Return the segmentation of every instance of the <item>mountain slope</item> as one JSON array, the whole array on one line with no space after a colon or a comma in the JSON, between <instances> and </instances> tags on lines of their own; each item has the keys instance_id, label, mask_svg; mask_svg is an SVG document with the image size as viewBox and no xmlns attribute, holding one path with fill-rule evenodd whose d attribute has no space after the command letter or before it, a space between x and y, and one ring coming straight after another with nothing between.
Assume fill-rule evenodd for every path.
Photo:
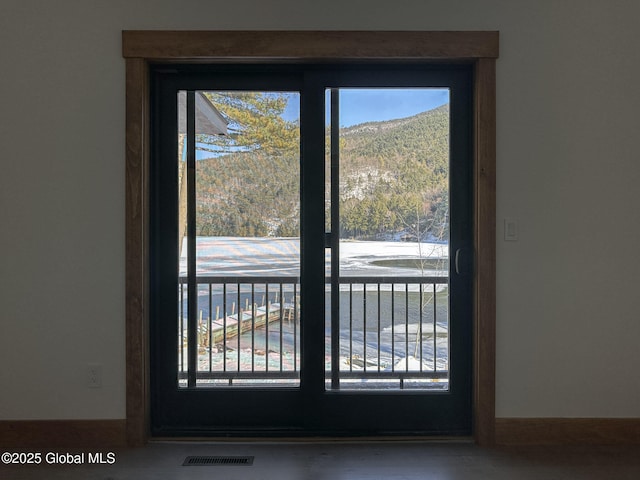
<instances>
[{"instance_id":1,"label":"mountain slope","mask_svg":"<svg viewBox=\"0 0 640 480\"><path fill-rule=\"evenodd\" d=\"M448 206L449 105L443 106L411 117L381 122L371 122L340 129L340 159L341 235L359 238L379 237L403 230L415 230L414 236L422 237L426 234L432 237L443 238L442 230ZM198 231L200 235L232 235L236 236L271 235L278 236L299 235L299 161L296 155L275 156L255 151L251 152L237 152L198 162Z\"/></svg>"}]
</instances>

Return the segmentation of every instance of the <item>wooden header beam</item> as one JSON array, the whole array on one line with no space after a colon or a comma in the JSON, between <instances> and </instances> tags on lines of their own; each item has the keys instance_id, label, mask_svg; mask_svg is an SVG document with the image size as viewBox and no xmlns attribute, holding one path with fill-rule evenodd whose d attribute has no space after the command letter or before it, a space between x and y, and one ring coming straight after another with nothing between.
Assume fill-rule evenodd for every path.
<instances>
[{"instance_id":1,"label":"wooden header beam","mask_svg":"<svg viewBox=\"0 0 640 480\"><path fill-rule=\"evenodd\" d=\"M123 57L128 58L144 58L148 60L185 60L190 59L224 61L271 60L341 61L358 60L454 60L488 58L497 58L499 54L499 33L494 31L437 31L433 32L415 31L123 31Z\"/></svg>"}]
</instances>

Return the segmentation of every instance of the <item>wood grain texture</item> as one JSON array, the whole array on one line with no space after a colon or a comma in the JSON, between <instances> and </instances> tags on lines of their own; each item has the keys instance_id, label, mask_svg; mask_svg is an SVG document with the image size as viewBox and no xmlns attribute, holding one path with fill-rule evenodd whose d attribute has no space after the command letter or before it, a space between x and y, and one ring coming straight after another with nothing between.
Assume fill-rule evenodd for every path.
<instances>
[{"instance_id":1,"label":"wood grain texture","mask_svg":"<svg viewBox=\"0 0 640 480\"><path fill-rule=\"evenodd\" d=\"M319 60L394 59L399 60L414 59L469 59L489 57L494 58L498 56L498 32L470 31L465 32L447 31L426 32L422 31L196 31L123 31L123 57L128 58L139 58L167 60L185 60L194 59L203 60L232 61L257 59L282 60Z\"/></svg>"},{"instance_id":2,"label":"wood grain texture","mask_svg":"<svg viewBox=\"0 0 640 480\"><path fill-rule=\"evenodd\" d=\"M128 59L126 65L126 252L126 391L127 437L130 445L143 445L146 441L148 406L147 328L148 302L147 288L148 276L148 242L146 237L148 226L147 200L148 196L148 139L147 86L148 68L145 61L140 59Z\"/></svg>"},{"instance_id":3,"label":"wood grain texture","mask_svg":"<svg viewBox=\"0 0 640 480\"><path fill-rule=\"evenodd\" d=\"M32 421L24 420L22 421L0 421L0 448L59 448L65 447L88 448L122 447L126 445L126 420L38 420Z\"/></svg>"},{"instance_id":4,"label":"wood grain texture","mask_svg":"<svg viewBox=\"0 0 640 480\"><path fill-rule=\"evenodd\" d=\"M475 195L475 240L476 260L474 294L475 298L474 367L474 402L475 438L479 445L492 445L494 441L495 409L495 380L496 294L495 290L496 278L496 93L495 59L479 59L475 65Z\"/></svg>"},{"instance_id":5,"label":"wood grain texture","mask_svg":"<svg viewBox=\"0 0 640 480\"><path fill-rule=\"evenodd\" d=\"M627 419L621 418L497 418L496 423L496 444L513 446L522 445L640 445L640 419L636 418Z\"/></svg>"}]
</instances>

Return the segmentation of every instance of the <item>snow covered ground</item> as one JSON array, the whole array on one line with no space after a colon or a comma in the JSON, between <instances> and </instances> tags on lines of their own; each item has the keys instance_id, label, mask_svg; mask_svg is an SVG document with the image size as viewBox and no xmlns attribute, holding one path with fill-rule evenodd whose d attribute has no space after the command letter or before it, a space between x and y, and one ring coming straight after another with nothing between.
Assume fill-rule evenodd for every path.
<instances>
[{"instance_id":1,"label":"snow covered ground","mask_svg":"<svg viewBox=\"0 0 640 480\"><path fill-rule=\"evenodd\" d=\"M232 275L236 276L268 275L299 276L300 252L299 240L292 238L205 237L198 237L197 242L197 265L198 275ZM340 241L340 274L348 276L366 275L395 276L412 275L416 273L416 268L389 265L381 266L372 264L373 261L388 260L448 258L448 245L435 243L372 241ZM183 276L186 272L186 256L187 248L185 240L180 266L180 271ZM424 271L423 275L436 275L435 271ZM326 254L327 268L330 263L330 253Z\"/></svg>"}]
</instances>

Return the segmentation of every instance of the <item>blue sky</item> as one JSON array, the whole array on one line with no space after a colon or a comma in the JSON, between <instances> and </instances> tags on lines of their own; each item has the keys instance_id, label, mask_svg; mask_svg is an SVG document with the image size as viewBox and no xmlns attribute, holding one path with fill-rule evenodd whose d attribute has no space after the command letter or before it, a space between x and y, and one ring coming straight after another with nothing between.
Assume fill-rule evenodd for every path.
<instances>
[{"instance_id":1,"label":"blue sky","mask_svg":"<svg viewBox=\"0 0 640 480\"><path fill-rule=\"evenodd\" d=\"M381 121L408 117L432 109L449 102L449 90L442 88L395 88L375 89L356 88L352 89L340 89L340 126L349 126L372 121ZM284 114L285 118L291 120L298 114L299 106L299 96L293 95ZM329 108L327 108L327 124L329 120Z\"/></svg>"},{"instance_id":2,"label":"blue sky","mask_svg":"<svg viewBox=\"0 0 640 480\"><path fill-rule=\"evenodd\" d=\"M358 88L342 88L340 92L340 127L346 127L368 122L404 118L433 109L449 102L449 89L443 88L380 88L376 89ZM299 103L300 97L298 93L289 93L289 102L282 116L291 122L299 118ZM213 153L197 150L197 159L212 157ZM327 91L327 102L326 121L329 125L330 114L329 101L329 91Z\"/></svg>"}]
</instances>

